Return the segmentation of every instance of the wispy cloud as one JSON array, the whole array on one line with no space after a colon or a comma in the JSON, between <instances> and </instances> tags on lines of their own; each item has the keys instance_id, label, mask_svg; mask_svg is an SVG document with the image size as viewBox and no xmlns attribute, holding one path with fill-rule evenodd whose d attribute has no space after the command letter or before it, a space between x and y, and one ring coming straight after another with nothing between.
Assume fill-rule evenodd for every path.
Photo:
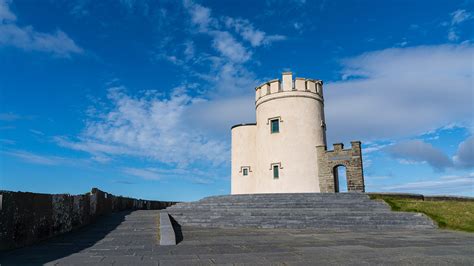
<instances>
[{"instance_id":1,"label":"wispy cloud","mask_svg":"<svg viewBox=\"0 0 474 266\"><path fill-rule=\"evenodd\" d=\"M29 129L30 132L36 135L42 136L46 135L44 133L38 130L33 129Z\"/></svg>"},{"instance_id":2,"label":"wispy cloud","mask_svg":"<svg viewBox=\"0 0 474 266\"><path fill-rule=\"evenodd\" d=\"M472 18L472 14L469 12L463 9L458 9L450 14L451 16L451 25L456 25L461 23Z\"/></svg>"},{"instance_id":3,"label":"wispy cloud","mask_svg":"<svg viewBox=\"0 0 474 266\"><path fill-rule=\"evenodd\" d=\"M451 21L450 20L447 38L451 41L456 41L460 39L458 26L462 23L472 18L473 16L471 13L463 9L459 9L449 14L450 15ZM444 23L447 24L449 23Z\"/></svg>"},{"instance_id":4,"label":"wispy cloud","mask_svg":"<svg viewBox=\"0 0 474 266\"><path fill-rule=\"evenodd\" d=\"M188 11L192 25L197 28L199 33L207 34L213 39L212 43L215 50L232 62L237 63L243 63L249 60L252 54L251 49L247 47L241 42L235 38L235 34L239 36L244 40L250 43L251 47L257 47L263 45L268 45L276 41L286 40L286 37L278 34L270 35L263 31L258 29L248 20L240 18L233 18L228 16L216 17L212 15L212 10L190 0L184 0L184 6Z\"/></svg>"},{"instance_id":5,"label":"wispy cloud","mask_svg":"<svg viewBox=\"0 0 474 266\"><path fill-rule=\"evenodd\" d=\"M32 26L21 27L16 24L17 17L12 13L6 0L0 0L0 46L13 46L28 51L36 51L52 53L61 57L68 57L73 54L83 53L83 49L78 46L67 34L60 30L53 33L44 33L35 31Z\"/></svg>"},{"instance_id":6,"label":"wispy cloud","mask_svg":"<svg viewBox=\"0 0 474 266\"><path fill-rule=\"evenodd\" d=\"M67 160L65 158L54 156L41 155L25 151L16 150L13 151L3 151L5 154L16 157L30 163L44 165L58 165L63 163Z\"/></svg>"},{"instance_id":7,"label":"wispy cloud","mask_svg":"<svg viewBox=\"0 0 474 266\"><path fill-rule=\"evenodd\" d=\"M448 30L448 34L447 36L448 40L453 41L457 41L459 38L459 36L457 32L456 28L451 28Z\"/></svg>"},{"instance_id":8,"label":"wispy cloud","mask_svg":"<svg viewBox=\"0 0 474 266\"><path fill-rule=\"evenodd\" d=\"M183 2L185 7L188 11L191 16L191 22L198 27L200 31L206 32L207 31L212 27L216 26L217 21L216 20L216 19L211 16L211 9L198 4L191 0L184 0Z\"/></svg>"},{"instance_id":9,"label":"wispy cloud","mask_svg":"<svg viewBox=\"0 0 474 266\"><path fill-rule=\"evenodd\" d=\"M8 2L10 1L5 0L1 0L0 3L0 23L11 22L9 21L14 21L17 19L15 14L9 9Z\"/></svg>"},{"instance_id":10,"label":"wispy cloud","mask_svg":"<svg viewBox=\"0 0 474 266\"><path fill-rule=\"evenodd\" d=\"M136 168L124 168L123 171L125 173L134 176L142 178L148 180L157 180L161 178L161 176L157 173L155 169L150 168L146 169Z\"/></svg>"},{"instance_id":11,"label":"wispy cloud","mask_svg":"<svg viewBox=\"0 0 474 266\"><path fill-rule=\"evenodd\" d=\"M214 31L210 33L214 38L213 42L213 46L219 53L230 61L236 63L241 63L245 62L249 60L251 56L251 52L250 52L229 33L224 31Z\"/></svg>"},{"instance_id":12,"label":"wispy cloud","mask_svg":"<svg viewBox=\"0 0 474 266\"><path fill-rule=\"evenodd\" d=\"M247 62L252 57L252 52L251 47L258 47L262 45L267 45L273 42L287 39L283 35L269 35L263 31L255 28L253 24L249 20L238 18L234 18L226 16L216 17L212 15L212 10L190 0L185 0L183 3L190 17L190 24L197 29L197 33L206 34L212 38L212 46L225 60L220 65L225 65L226 63L239 64ZM236 35L252 45L248 48L241 40L237 40ZM176 58L178 63L180 58Z\"/></svg>"},{"instance_id":13,"label":"wispy cloud","mask_svg":"<svg viewBox=\"0 0 474 266\"><path fill-rule=\"evenodd\" d=\"M0 143L8 145L13 145L17 142L16 141L8 139L0 139Z\"/></svg>"},{"instance_id":14,"label":"wispy cloud","mask_svg":"<svg viewBox=\"0 0 474 266\"><path fill-rule=\"evenodd\" d=\"M18 120L22 118L21 116L13 113L0 113L0 121L13 121Z\"/></svg>"},{"instance_id":15,"label":"wispy cloud","mask_svg":"<svg viewBox=\"0 0 474 266\"><path fill-rule=\"evenodd\" d=\"M232 29L236 32L241 35L242 38L250 43L254 47L258 47L258 46L271 44L272 42L286 40L286 37L282 35L269 35L261 30L255 29L253 25L248 20L239 18L235 19L230 17L223 17L224 23L227 28Z\"/></svg>"},{"instance_id":16,"label":"wispy cloud","mask_svg":"<svg viewBox=\"0 0 474 266\"><path fill-rule=\"evenodd\" d=\"M137 184L137 182L130 181L126 180L117 180L113 182L119 184L130 185Z\"/></svg>"}]
</instances>

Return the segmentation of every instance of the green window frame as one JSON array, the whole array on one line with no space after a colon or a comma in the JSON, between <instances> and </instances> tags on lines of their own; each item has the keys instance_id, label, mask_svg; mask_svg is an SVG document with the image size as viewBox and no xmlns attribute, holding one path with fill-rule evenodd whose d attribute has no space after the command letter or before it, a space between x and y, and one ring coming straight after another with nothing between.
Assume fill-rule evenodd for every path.
<instances>
[{"instance_id":1,"label":"green window frame","mask_svg":"<svg viewBox=\"0 0 474 266\"><path fill-rule=\"evenodd\" d=\"M243 175L244 176L248 176L248 168L244 168L242 169Z\"/></svg>"},{"instance_id":2,"label":"green window frame","mask_svg":"<svg viewBox=\"0 0 474 266\"><path fill-rule=\"evenodd\" d=\"M273 119L271 120L270 121L271 132L272 134L275 133L279 133L279 121L280 123L279 119Z\"/></svg>"},{"instance_id":3,"label":"green window frame","mask_svg":"<svg viewBox=\"0 0 474 266\"><path fill-rule=\"evenodd\" d=\"M279 167L278 165L274 165L272 166L273 172L273 177L274 179L278 179L279 177Z\"/></svg>"}]
</instances>

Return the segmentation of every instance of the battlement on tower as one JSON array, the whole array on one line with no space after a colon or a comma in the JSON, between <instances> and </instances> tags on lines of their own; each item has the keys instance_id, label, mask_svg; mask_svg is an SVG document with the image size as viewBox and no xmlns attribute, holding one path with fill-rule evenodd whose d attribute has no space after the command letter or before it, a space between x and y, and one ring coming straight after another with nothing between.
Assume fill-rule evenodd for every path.
<instances>
[{"instance_id":1,"label":"battlement on tower","mask_svg":"<svg viewBox=\"0 0 474 266\"><path fill-rule=\"evenodd\" d=\"M307 79L298 77L293 80L292 73L290 72L284 72L282 75L282 79L276 79L268 81L262 84L255 88L256 97L255 98L256 101L264 97L283 92L288 93L294 92L295 93L312 93L318 95L322 100L323 96L323 84L322 80Z\"/></svg>"}]
</instances>

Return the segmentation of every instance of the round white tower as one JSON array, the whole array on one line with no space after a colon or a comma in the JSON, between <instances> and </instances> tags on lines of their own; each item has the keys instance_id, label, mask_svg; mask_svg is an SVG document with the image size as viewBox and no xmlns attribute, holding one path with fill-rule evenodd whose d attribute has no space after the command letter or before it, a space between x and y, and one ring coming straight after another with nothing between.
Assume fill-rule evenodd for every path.
<instances>
[{"instance_id":1,"label":"round white tower","mask_svg":"<svg viewBox=\"0 0 474 266\"><path fill-rule=\"evenodd\" d=\"M326 145L324 106L322 87L322 81L299 78L293 80L291 72L285 72L281 81L277 79L266 82L256 88L256 124L239 125L232 127L232 194L263 193L320 192L316 146Z\"/></svg>"}]
</instances>

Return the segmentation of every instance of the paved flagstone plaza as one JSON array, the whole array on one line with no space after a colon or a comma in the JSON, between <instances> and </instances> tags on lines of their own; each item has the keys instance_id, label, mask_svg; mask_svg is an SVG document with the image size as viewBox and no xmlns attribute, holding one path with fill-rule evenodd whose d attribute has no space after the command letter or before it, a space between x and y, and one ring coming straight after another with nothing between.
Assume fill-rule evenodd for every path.
<instances>
[{"instance_id":1,"label":"paved flagstone plaza","mask_svg":"<svg viewBox=\"0 0 474 266\"><path fill-rule=\"evenodd\" d=\"M337 265L383 264L474 265L474 234L442 230L392 231L320 232L313 230L275 229L210 229L187 227L182 228L184 239L176 246L158 246L158 227L157 223L158 211L135 211L116 213L102 219L96 223L76 232L57 237L37 245L0 254L0 265L24 263L36 264L43 263L50 265L92 264L139 265L232 264L273 264L306 265L310 264Z\"/></svg>"}]
</instances>

